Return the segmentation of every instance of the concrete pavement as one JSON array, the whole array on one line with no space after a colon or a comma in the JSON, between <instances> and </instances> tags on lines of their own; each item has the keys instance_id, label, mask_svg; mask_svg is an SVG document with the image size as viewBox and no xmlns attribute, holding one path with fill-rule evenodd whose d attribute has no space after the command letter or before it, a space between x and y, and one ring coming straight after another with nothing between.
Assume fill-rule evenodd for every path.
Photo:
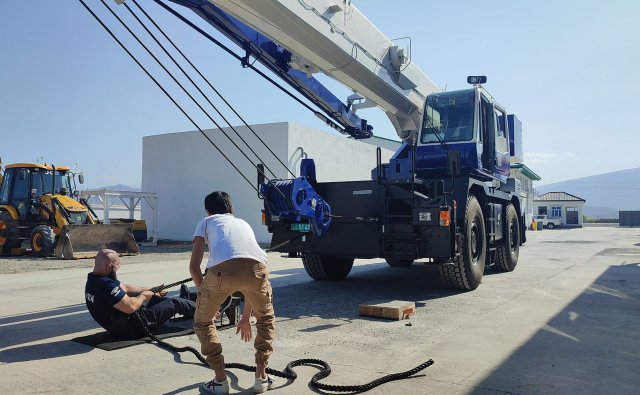
<instances>
[{"instance_id":1,"label":"concrete pavement","mask_svg":"<svg viewBox=\"0 0 640 395\"><path fill-rule=\"evenodd\" d=\"M414 378L386 384L370 392L374 394L492 394L497 393L530 394L638 393L640 374L640 229L597 227L580 229L528 232L529 243L521 249L519 265L513 273L497 274L486 273L483 283L475 292L457 293L440 288L437 271L418 262L407 268L390 268L381 260L359 260L346 282L314 282L307 277L300 260L269 253L277 321L277 338L270 367L281 369L293 358L318 358L330 363L334 372L322 382L333 384L361 384L386 374L407 370L432 357L436 364ZM39 270L35 259L35 271L0 275L0 369L2 393L105 393L178 394L199 393L199 385L212 374L191 354L178 355L149 344L108 352L71 342L71 338L100 331L84 308L83 289L90 262L57 270ZM188 252L166 252L122 258L121 280L148 286L172 282L188 277ZM358 303L373 299L415 300L418 313L408 321L388 321L358 316ZM253 363L252 343L242 343L233 329L220 332L227 362ZM272 393L292 394L313 393L307 382L317 370L310 367L297 368L299 379L288 386L282 379ZM232 393L251 393L252 373L230 370ZM199 347L195 335L169 339L173 345ZM0 265L10 262L18 258L1 258Z\"/></svg>"}]
</instances>

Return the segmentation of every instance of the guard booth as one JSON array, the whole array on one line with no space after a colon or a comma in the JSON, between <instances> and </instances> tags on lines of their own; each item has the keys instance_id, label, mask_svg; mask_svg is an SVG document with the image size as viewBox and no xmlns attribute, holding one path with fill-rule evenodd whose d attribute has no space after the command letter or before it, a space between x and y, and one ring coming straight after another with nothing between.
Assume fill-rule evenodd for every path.
<instances>
[{"instance_id":1,"label":"guard booth","mask_svg":"<svg viewBox=\"0 0 640 395\"><path fill-rule=\"evenodd\" d=\"M619 226L630 227L640 227L640 211L619 211Z\"/></svg>"}]
</instances>

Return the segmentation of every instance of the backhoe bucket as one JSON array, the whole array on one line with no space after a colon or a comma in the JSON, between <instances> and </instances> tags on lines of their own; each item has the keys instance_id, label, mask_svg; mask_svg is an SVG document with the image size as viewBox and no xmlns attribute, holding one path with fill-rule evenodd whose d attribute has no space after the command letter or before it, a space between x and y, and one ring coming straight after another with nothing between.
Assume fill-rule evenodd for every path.
<instances>
[{"instance_id":1,"label":"backhoe bucket","mask_svg":"<svg viewBox=\"0 0 640 395\"><path fill-rule=\"evenodd\" d=\"M139 247L132 234L131 224L92 224L90 225L66 225L63 229L59 237L55 250L55 255L60 259L72 259L91 258L95 257L98 251L105 248L114 250L120 254L134 254L139 252Z\"/></svg>"}]
</instances>

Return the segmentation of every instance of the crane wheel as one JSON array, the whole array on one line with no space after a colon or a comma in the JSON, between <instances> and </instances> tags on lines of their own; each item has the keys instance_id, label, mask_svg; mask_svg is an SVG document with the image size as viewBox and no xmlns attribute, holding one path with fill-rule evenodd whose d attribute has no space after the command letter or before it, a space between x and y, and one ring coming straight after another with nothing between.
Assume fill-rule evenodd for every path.
<instances>
[{"instance_id":1,"label":"crane wheel","mask_svg":"<svg viewBox=\"0 0 640 395\"><path fill-rule=\"evenodd\" d=\"M347 277L352 268L354 262L354 258L340 258L333 256L306 253L302 253L302 259L303 265L308 275L315 280L323 281L332 280L341 280Z\"/></svg>"},{"instance_id":2,"label":"crane wheel","mask_svg":"<svg viewBox=\"0 0 640 395\"><path fill-rule=\"evenodd\" d=\"M45 257L52 256L55 248L55 235L50 227L46 225L37 225L33 230L31 236L31 247L34 254L38 256Z\"/></svg>"},{"instance_id":3,"label":"crane wheel","mask_svg":"<svg viewBox=\"0 0 640 395\"><path fill-rule=\"evenodd\" d=\"M410 266L414 263L414 259L410 258L394 258L386 257L385 260L389 266L394 267L405 267Z\"/></svg>"},{"instance_id":4,"label":"crane wheel","mask_svg":"<svg viewBox=\"0 0 640 395\"><path fill-rule=\"evenodd\" d=\"M480 284L484 273L486 254L486 234L483 215L481 207L476 197L471 194L468 199L465 214L463 230L463 244L460 248L462 252L451 264L440 264L439 270L442 281L446 288L468 291L476 289Z\"/></svg>"},{"instance_id":5,"label":"crane wheel","mask_svg":"<svg viewBox=\"0 0 640 395\"><path fill-rule=\"evenodd\" d=\"M520 227L517 213L513 205L509 204L506 210L506 223L507 229L503 236L503 244L496 247L496 263L491 267L494 272L509 272L514 270L518 261L520 241Z\"/></svg>"}]
</instances>

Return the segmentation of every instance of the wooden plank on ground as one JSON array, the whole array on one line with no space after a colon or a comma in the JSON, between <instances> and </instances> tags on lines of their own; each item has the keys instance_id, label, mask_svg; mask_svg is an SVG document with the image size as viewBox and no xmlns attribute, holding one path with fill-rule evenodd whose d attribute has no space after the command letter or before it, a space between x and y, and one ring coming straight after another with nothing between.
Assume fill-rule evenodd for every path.
<instances>
[{"instance_id":1,"label":"wooden plank on ground","mask_svg":"<svg viewBox=\"0 0 640 395\"><path fill-rule=\"evenodd\" d=\"M415 302L395 300L391 301L375 300L359 304L359 315L362 316L391 319L396 320L401 320L409 317L415 313Z\"/></svg>"}]
</instances>

